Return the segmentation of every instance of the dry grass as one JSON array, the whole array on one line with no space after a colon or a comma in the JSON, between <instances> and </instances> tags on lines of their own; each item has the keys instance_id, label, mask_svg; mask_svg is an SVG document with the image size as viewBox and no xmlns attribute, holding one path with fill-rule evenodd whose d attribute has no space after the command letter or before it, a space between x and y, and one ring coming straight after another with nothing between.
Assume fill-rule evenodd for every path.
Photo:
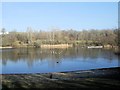
<instances>
[{"instance_id":1,"label":"dry grass","mask_svg":"<svg viewBox=\"0 0 120 90\"><path fill-rule=\"evenodd\" d=\"M44 44L40 46L42 47L40 48L65 48L72 47L72 44L58 44L54 45L46 44L47 45Z\"/></svg>"}]
</instances>

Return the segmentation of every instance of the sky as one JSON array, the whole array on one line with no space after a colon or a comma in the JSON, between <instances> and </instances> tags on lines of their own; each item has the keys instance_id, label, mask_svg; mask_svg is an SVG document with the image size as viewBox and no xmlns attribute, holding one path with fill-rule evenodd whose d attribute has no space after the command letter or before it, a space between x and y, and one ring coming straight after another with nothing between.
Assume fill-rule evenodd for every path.
<instances>
[{"instance_id":1,"label":"sky","mask_svg":"<svg viewBox=\"0 0 120 90\"><path fill-rule=\"evenodd\" d=\"M119 0L1 0L1 2L119 2Z\"/></svg>"},{"instance_id":2,"label":"sky","mask_svg":"<svg viewBox=\"0 0 120 90\"><path fill-rule=\"evenodd\" d=\"M118 24L118 3L116 2L6 2L2 3L2 27L6 28L7 31L14 31L12 30L21 31L26 31L27 27L30 27L34 29L35 30L49 30L54 28L63 29L72 29L76 30L89 29L106 29L117 28Z\"/></svg>"}]
</instances>

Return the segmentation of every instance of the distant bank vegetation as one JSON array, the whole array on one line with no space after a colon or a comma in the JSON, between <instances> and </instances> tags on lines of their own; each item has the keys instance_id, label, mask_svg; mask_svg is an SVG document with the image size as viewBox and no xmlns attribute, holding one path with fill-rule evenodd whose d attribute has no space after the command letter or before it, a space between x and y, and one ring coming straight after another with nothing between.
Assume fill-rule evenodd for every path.
<instances>
[{"instance_id":1,"label":"distant bank vegetation","mask_svg":"<svg viewBox=\"0 0 120 90\"><path fill-rule=\"evenodd\" d=\"M31 28L28 28L26 32L20 32L12 31L8 33L10 34L4 34L5 30L6 31L4 27L1 31L4 33L1 35L2 41L0 42L2 47L6 47L10 46L15 47L41 47L42 44L44 48L45 47L46 47L45 45L59 45L63 44L75 46L106 46L108 45L112 47L113 46L118 46L120 40L117 39L119 39L118 34L119 34L119 30L115 29L97 30L93 29L91 30L87 30L77 31L72 29L68 30L59 30L45 31L41 31L43 30L36 31Z\"/></svg>"}]
</instances>

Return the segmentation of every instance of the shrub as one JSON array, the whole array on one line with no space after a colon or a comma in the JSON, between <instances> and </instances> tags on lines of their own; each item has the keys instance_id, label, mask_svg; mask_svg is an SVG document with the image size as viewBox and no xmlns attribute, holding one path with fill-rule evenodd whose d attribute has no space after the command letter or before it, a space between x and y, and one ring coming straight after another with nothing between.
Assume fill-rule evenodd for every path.
<instances>
[{"instance_id":1,"label":"shrub","mask_svg":"<svg viewBox=\"0 0 120 90\"><path fill-rule=\"evenodd\" d=\"M12 43L12 47L20 47L20 41L16 41Z\"/></svg>"},{"instance_id":2,"label":"shrub","mask_svg":"<svg viewBox=\"0 0 120 90\"><path fill-rule=\"evenodd\" d=\"M41 43L41 42L42 41L38 40L34 42L34 46L36 47L40 47Z\"/></svg>"}]
</instances>

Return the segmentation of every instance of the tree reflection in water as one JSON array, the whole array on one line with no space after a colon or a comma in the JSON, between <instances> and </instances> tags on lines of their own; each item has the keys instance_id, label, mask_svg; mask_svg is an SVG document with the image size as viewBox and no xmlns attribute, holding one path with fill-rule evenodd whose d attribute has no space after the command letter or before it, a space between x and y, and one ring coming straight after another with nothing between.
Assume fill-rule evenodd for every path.
<instances>
[{"instance_id":1,"label":"tree reflection in water","mask_svg":"<svg viewBox=\"0 0 120 90\"><path fill-rule=\"evenodd\" d=\"M2 53L2 64L5 65L6 65L8 61L17 62L21 60L27 62L27 65L30 67L32 67L33 63L36 62L42 62L43 60L47 60L48 64L54 67L56 65L62 64L61 63L64 59L69 58L66 60L75 60L76 58L80 60L89 61L87 60L94 61L98 59L96 58L106 58L110 61L115 59L116 58L117 58L112 51L113 50L97 49L89 49L85 48L75 47L75 48L59 49L48 49L32 48L27 48L11 49L3 49L0 53Z\"/></svg>"}]
</instances>

